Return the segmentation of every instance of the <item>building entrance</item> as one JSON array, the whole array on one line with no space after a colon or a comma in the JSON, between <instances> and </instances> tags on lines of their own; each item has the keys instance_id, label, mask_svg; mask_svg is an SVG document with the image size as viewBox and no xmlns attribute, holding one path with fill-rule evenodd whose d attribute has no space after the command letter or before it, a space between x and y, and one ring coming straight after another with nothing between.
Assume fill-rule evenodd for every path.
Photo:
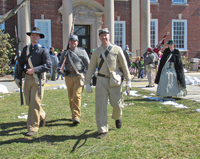
<instances>
[{"instance_id":1,"label":"building entrance","mask_svg":"<svg viewBox=\"0 0 200 159\"><path fill-rule=\"evenodd\" d=\"M78 35L79 41L78 47L83 47L86 51L88 54L89 56L90 50L90 25L75 25L74 28L74 34L77 35Z\"/></svg>"}]
</instances>

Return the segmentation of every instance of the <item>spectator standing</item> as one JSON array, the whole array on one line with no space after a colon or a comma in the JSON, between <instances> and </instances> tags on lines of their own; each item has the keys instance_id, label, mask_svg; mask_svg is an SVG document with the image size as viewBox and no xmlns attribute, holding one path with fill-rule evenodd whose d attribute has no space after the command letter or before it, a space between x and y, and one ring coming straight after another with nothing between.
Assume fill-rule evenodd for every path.
<instances>
[{"instance_id":1,"label":"spectator standing","mask_svg":"<svg viewBox=\"0 0 200 159\"><path fill-rule=\"evenodd\" d=\"M54 47L50 47L49 55L50 54L51 56L54 51Z\"/></svg>"},{"instance_id":2,"label":"spectator standing","mask_svg":"<svg viewBox=\"0 0 200 159\"><path fill-rule=\"evenodd\" d=\"M144 76L144 59L142 55L140 58L140 60L138 65L139 71L138 78L142 78L143 80Z\"/></svg>"},{"instance_id":3,"label":"spectator standing","mask_svg":"<svg viewBox=\"0 0 200 159\"><path fill-rule=\"evenodd\" d=\"M52 66L51 79L53 81L55 81L57 76L57 70L58 62L59 62L57 57L57 53L58 52L54 51L51 56Z\"/></svg>"},{"instance_id":4,"label":"spectator standing","mask_svg":"<svg viewBox=\"0 0 200 159\"><path fill-rule=\"evenodd\" d=\"M155 73L155 62L156 58L155 54L152 49L153 48L148 48L147 51L147 57L145 63L144 61L144 66L146 66L146 69L148 81L150 83L145 87L154 87Z\"/></svg>"},{"instance_id":5,"label":"spectator standing","mask_svg":"<svg viewBox=\"0 0 200 159\"><path fill-rule=\"evenodd\" d=\"M61 56L64 50L63 49L57 54L58 60L59 62L61 58ZM56 80L60 79L59 78L60 75L62 80L63 80L64 76L63 78L63 74L61 74L57 73L57 77Z\"/></svg>"}]
</instances>

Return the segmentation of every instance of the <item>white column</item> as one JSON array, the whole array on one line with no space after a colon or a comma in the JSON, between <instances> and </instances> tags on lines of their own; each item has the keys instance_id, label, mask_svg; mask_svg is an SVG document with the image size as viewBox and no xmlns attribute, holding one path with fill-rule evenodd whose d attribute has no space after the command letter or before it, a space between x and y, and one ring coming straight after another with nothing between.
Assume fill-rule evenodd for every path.
<instances>
[{"instance_id":1,"label":"white column","mask_svg":"<svg viewBox=\"0 0 200 159\"><path fill-rule=\"evenodd\" d=\"M30 22L31 24L30 13L30 1L28 1L25 6L20 9L17 13L18 25L18 35L20 39L19 49L22 50L24 46L30 43L30 37L26 35L26 32L30 32L31 30L31 26ZM21 3L23 1L21 0L17 0L17 4Z\"/></svg>"},{"instance_id":2,"label":"white column","mask_svg":"<svg viewBox=\"0 0 200 159\"><path fill-rule=\"evenodd\" d=\"M114 0L104 0L105 14L104 13L105 27L110 31L111 39L110 38L111 43L114 43Z\"/></svg>"},{"instance_id":3,"label":"white column","mask_svg":"<svg viewBox=\"0 0 200 159\"><path fill-rule=\"evenodd\" d=\"M68 41L70 36L71 28L73 20L73 9L72 0L62 0L63 8L62 20L63 30L63 49L66 49L68 44Z\"/></svg>"},{"instance_id":4,"label":"white column","mask_svg":"<svg viewBox=\"0 0 200 159\"><path fill-rule=\"evenodd\" d=\"M133 56L135 57L137 56L141 56L136 54L139 52L140 52L140 4L139 0L136 1L131 1L131 49L132 47L131 52L134 52Z\"/></svg>"},{"instance_id":5,"label":"white column","mask_svg":"<svg viewBox=\"0 0 200 159\"><path fill-rule=\"evenodd\" d=\"M143 54L146 50L149 46L150 48L150 0L141 0L141 54Z\"/></svg>"}]
</instances>

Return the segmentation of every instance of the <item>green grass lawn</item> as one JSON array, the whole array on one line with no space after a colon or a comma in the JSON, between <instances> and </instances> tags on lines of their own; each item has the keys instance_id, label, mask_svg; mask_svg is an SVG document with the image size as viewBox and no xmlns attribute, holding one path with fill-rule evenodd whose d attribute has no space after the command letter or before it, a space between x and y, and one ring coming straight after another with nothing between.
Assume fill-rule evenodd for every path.
<instances>
[{"instance_id":1,"label":"green grass lawn","mask_svg":"<svg viewBox=\"0 0 200 159\"><path fill-rule=\"evenodd\" d=\"M200 109L200 103L183 99L178 99L174 102L183 104L190 108L186 109L175 108L170 105L164 105L158 101L154 101L141 97L144 95L150 96L151 92L136 88L131 89L136 90L142 95L138 97L124 97L125 106L122 119L123 124L121 129L115 129L115 121L111 119L112 107L108 105L109 132L105 138L101 140L96 138L98 134L95 119L95 104L94 93L89 94L84 90L82 94L82 112L81 123L77 126L73 126L70 120L71 114L68 102L67 90L45 90L42 108L48 113L46 127L39 128L39 133L32 137L27 137L23 135L27 132L25 119L18 119L18 116L22 116L28 112L28 106L20 106L19 93L4 94L0 99L0 158L29 158L33 159L40 158L92 158L96 159L103 158L151 158L182 158L200 158L200 139L199 126L200 116L196 109Z\"/></svg>"}]
</instances>

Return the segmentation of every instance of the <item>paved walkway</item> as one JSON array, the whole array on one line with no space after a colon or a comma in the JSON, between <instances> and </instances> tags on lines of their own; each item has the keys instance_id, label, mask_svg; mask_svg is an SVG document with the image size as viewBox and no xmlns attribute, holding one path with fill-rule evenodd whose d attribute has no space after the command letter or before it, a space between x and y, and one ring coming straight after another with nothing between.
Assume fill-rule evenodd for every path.
<instances>
[{"instance_id":1,"label":"paved walkway","mask_svg":"<svg viewBox=\"0 0 200 159\"><path fill-rule=\"evenodd\" d=\"M199 102L200 102L200 87L198 86L187 85L187 91L188 93L186 97L184 97L184 98L192 100ZM132 83L132 87L143 88L141 89L149 90L155 92L157 91L157 85L154 86L156 87L145 87L149 84L148 83L147 79L140 80L138 79L133 79ZM13 77L9 78L1 78L0 80L0 84L2 84L6 86L9 92L16 92L16 91L18 88L15 83L14 81L13 83ZM45 89L52 89L57 88L57 87L62 85L66 83L65 82L64 80L60 80L52 81L48 80L48 81L45 85ZM187 73L184 75L188 76L192 75L199 78L200 80L200 72L194 72L190 73Z\"/></svg>"},{"instance_id":2,"label":"paved walkway","mask_svg":"<svg viewBox=\"0 0 200 159\"><path fill-rule=\"evenodd\" d=\"M183 98L195 101L200 102L200 86L186 85L187 92L187 96L185 97L183 97ZM155 84L155 87L145 87L149 84L148 83L147 79L139 80L141 79L133 79L132 86L133 87L141 88L147 90L149 90L155 92L157 91L157 84ZM186 73L185 76L190 76L191 74L196 75L198 75L199 77L200 73L200 72L196 72L198 73Z\"/></svg>"}]
</instances>

